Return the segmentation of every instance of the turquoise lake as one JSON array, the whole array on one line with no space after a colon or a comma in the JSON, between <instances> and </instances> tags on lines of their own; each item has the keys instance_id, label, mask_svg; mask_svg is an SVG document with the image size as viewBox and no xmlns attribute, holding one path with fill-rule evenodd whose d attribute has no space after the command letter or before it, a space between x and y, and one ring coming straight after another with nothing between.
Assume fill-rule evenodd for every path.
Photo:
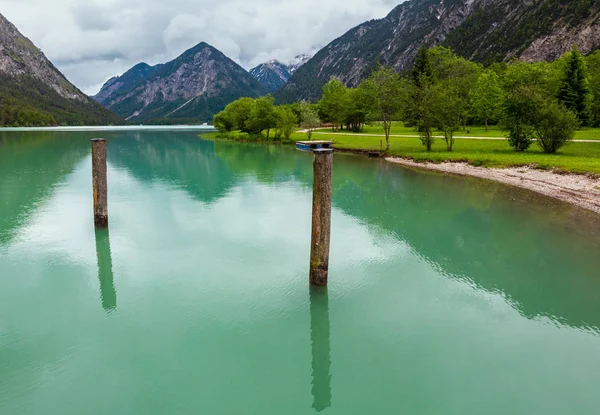
<instances>
[{"instance_id":1,"label":"turquoise lake","mask_svg":"<svg viewBox=\"0 0 600 415\"><path fill-rule=\"evenodd\" d=\"M332 232L328 290L308 289L312 188L312 156L289 147L207 141L192 131L127 131L96 132L0 132L0 415L250 414L594 414L600 411L600 216L531 192L487 181L417 171L360 156L336 154L334 158ZM90 139L100 134L108 140L109 231L95 231L93 222Z\"/></svg>"}]
</instances>

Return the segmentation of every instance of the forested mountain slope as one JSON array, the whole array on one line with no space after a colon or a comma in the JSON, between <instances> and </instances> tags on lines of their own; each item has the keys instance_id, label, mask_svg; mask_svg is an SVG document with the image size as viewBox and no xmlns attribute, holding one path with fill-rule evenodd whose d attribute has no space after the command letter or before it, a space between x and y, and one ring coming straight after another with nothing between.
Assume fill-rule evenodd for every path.
<instances>
[{"instance_id":1,"label":"forested mountain slope","mask_svg":"<svg viewBox=\"0 0 600 415\"><path fill-rule=\"evenodd\" d=\"M70 83L32 42L21 34L5 17L0 14L0 125L11 126L93 125L124 123L122 119L92 100Z\"/></svg>"},{"instance_id":2,"label":"forested mountain slope","mask_svg":"<svg viewBox=\"0 0 600 415\"><path fill-rule=\"evenodd\" d=\"M554 60L577 44L583 53L588 53L600 47L600 0L409 0L399 5L384 19L369 21L354 28L322 49L308 62L296 71L286 85L276 95L278 102L290 102L304 99L315 100L320 97L322 86L334 76L349 86L357 86L360 81L368 76L378 63L394 66L400 73L410 68L420 46L424 43L429 46L442 45L450 47L460 55L485 64L517 58L529 61Z\"/></svg>"}]
</instances>

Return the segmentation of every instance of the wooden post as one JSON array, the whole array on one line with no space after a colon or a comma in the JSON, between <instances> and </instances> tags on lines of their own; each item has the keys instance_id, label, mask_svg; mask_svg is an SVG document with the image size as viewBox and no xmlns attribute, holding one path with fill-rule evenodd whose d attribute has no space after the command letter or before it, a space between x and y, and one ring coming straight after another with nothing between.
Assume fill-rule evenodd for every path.
<instances>
[{"instance_id":1,"label":"wooden post","mask_svg":"<svg viewBox=\"0 0 600 415\"><path fill-rule=\"evenodd\" d=\"M94 221L96 228L107 228L108 226L107 188L107 173L106 150L106 139L92 139L92 165L93 187L94 213Z\"/></svg>"},{"instance_id":2,"label":"wooden post","mask_svg":"<svg viewBox=\"0 0 600 415\"><path fill-rule=\"evenodd\" d=\"M311 390L313 397L313 407L317 412L321 412L330 407L332 401L331 374L330 323L327 287L310 287L310 311L312 366L312 386Z\"/></svg>"},{"instance_id":3,"label":"wooden post","mask_svg":"<svg viewBox=\"0 0 600 415\"><path fill-rule=\"evenodd\" d=\"M310 271L310 284L316 286L327 286L328 280L329 257L330 247L331 214L332 196L332 175L333 149L329 148L313 149L314 157L314 162L313 166L314 174L312 225Z\"/></svg>"}]
</instances>

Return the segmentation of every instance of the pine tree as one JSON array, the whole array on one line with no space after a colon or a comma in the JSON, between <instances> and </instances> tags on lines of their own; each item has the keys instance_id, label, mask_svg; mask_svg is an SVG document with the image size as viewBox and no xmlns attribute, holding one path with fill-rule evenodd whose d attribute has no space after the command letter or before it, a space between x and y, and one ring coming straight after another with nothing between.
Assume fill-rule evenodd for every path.
<instances>
[{"instance_id":1,"label":"pine tree","mask_svg":"<svg viewBox=\"0 0 600 415\"><path fill-rule=\"evenodd\" d=\"M423 87L422 83L428 81L431 83L433 80L433 68L430 57L428 49L424 43L419 50L416 59L415 64L412 70L412 77L414 82L417 87Z\"/></svg>"},{"instance_id":2,"label":"pine tree","mask_svg":"<svg viewBox=\"0 0 600 415\"><path fill-rule=\"evenodd\" d=\"M590 84L585 61L583 57L576 46L572 50L568 55L561 85L558 95L558 100L575 113L582 124L587 125L590 121L592 97Z\"/></svg>"}]
</instances>

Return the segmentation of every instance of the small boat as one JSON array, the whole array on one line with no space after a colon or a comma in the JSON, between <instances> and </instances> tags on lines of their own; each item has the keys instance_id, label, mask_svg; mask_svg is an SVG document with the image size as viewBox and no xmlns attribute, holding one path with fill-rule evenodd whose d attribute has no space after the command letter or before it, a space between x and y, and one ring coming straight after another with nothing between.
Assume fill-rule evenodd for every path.
<instances>
[{"instance_id":1,"label":"small boat","mask_svg":"<svg viewBox=\"0 0 600 415\"><path fill-rule=\"evenodd\" d=\"M333 151L333 146L332 148L333 142L331 141L298 141L296 144L296 149L302 151L308 152L317 150L321 151L322 150L328 150Z\"/></svg>"}]
</instances>

